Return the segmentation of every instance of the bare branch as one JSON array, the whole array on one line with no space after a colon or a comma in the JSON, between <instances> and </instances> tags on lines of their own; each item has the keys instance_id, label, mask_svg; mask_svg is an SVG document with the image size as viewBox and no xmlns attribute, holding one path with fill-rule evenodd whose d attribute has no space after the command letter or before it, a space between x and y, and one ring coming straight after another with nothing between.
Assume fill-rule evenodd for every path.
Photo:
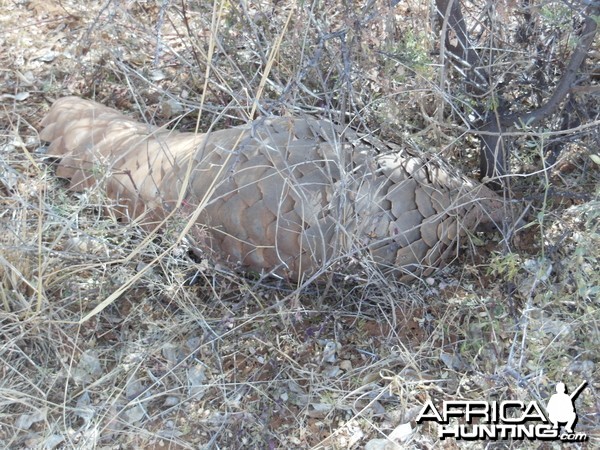
<instances>
[{"instance_id":1,"label":"bare branch","mask_svg":"<svg viewBox=\"0 0 600 450\"><path fill-rule=\"evenodd\" d=\"M480 165L481 177L490 181L497 181L507 174L507 151L504 144L504 132L517 125L526 124L530 126L552 115L576 84L578 72L586 57L597 33L597 17L600 13L600 4L596 2L586 2L585 19L578 43L557 86L551 96L544 105L537 109L529 112L523 111L507 114L499 107L495 110L492 119L483 124L473 122L469 125L483 133L479 134L481 140ZM466 67L465 74L468 93L477 96L488 96L491 85L490 76L480 65L481 59L476 49L471 46L467 30L468 28L462 12L459 0L436 0L438 14L443 23L442 51L445 49L455 57L460 59ZM456 45L450 44L450 32L454 34ZM486 113L481 105L478 116L485 117Z\"/></svg>"}]
</instances>

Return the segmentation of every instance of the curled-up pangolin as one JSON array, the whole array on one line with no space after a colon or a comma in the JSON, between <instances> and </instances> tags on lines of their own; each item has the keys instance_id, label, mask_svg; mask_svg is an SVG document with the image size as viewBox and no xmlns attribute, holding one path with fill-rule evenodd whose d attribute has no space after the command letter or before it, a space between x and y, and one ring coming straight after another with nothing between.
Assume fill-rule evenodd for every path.
<instances>
[{"instance_id":1,"label":"curled-up pangolin","mask_svg":"<svg viewBox=\"0 0 600 450\"><path fill-rule=\"evenodd\" d=\"M191 238L221 261L247 271L269 272L294 282L328 269L341 272L357 270L357 262L374 262L383 273L405 279L428 274L458 252L459 238L480 225L501 222L504 212L502 199L484 186L459 174L442 161L414 155L408 151L325 120L282 117L262 118L243 126L202 134L185 133L147 126L98 103L73 97L56 100L43 122L42 139L51 142L49 154L61 158L56 174L71 180L70 188L79 189L103 182L107 193L116 203L115 210L121 217L138 219L146 225L162 221L177 205L180 192L183 196L178 214L190 214L200 208L197 224L190 231Z\"/></svg>"}]
</instances>

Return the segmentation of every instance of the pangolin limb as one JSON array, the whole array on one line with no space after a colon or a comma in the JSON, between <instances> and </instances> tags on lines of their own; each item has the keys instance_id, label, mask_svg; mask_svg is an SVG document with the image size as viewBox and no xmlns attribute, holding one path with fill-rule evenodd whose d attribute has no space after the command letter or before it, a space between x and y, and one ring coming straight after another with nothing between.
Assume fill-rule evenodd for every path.
<instances>
[{"instance_id":1,"label":"pangolin limb","mask_svg":"<svg viewBox=\"0 0 600 450\"><path fill-rule=\"evenodd\" d=\"M42 122L41 140L50 141L49 154L60 158L56 174L70 180L70 188L80 190L102 181L119 217L136 219L147 225L161 221L175 208L182 193L181 213L189 213L201 206L198 224L189 232L221 261L243 270L270 273L295 282L330 269L341 272L352 270L351 261L373 261L383 273L404 280L429 274L457 252L460 237L481 224L500 223L504 214L502 198L483 185L465 177L437 158L426 158L328 121L309 118L272 117L259 119L246 125L203 134L179 132L147 126L97 102L67 96L56 101Z\"/></svg>"}]
</instances>

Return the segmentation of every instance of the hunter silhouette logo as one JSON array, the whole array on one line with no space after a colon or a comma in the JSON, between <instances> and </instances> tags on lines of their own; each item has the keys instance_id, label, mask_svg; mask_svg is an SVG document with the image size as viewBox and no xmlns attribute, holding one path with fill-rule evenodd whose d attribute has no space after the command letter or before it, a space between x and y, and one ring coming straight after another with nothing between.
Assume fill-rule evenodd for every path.
<instances>
[{"instance_id":1,"label":"hunter silhouette logo","mask_svg":"<svg viewBox=\"0 0 600 450\"><path fill-rule=\"evenodd\" d=\"M550 399L546 408L549 418L555 429L559 429L559 423L566 423L565 431L570 434L573 434L573 428L577 420L577 416L574 405L574 401L578 396L587 384L584 380L580 385L571 395L567 395L565 383L560 382L556 384L556 394L553 394Z\"/></svg>"},{"instance_id":2,"label":"hunter silhouette logo","mask_svg":"<svg viewBox=\"0 0 600 450\"><path fill-rule=\"evenodd\" d=\"M438 410L431 400L428 400L415 420L417 424L427 421L438 422L438 437L443 440L449 437L466 440L501 439L557 440L566 441L587 441L587 434L574 432L577 417L574 402L586 386L587 382L582 383L569 395L564 383L560 382L555 386L556 391L547 402L546 415L537 400L527 403L516 401L444 401ZM564 432L560 433L560 424L565 424Z\"/></svg>"}]
</instances>

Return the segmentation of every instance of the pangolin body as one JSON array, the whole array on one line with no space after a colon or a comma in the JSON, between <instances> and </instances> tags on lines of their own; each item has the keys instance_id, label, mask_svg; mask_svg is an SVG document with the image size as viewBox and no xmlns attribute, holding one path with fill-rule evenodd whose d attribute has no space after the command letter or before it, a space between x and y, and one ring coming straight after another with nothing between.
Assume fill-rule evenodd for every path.
<instances>
[{"instance_id":1,"label":"pangolin body","mask_svg":"<svg viewBox=\"0 0 600 450\"><path fill-rule=\"evenodd\" d=\"M102 181L118 215L149 225L160 221L173 211L182 195L180 213L190 213L200 208L198 219L190 234L221 261L242 270L269 273L295 282L326 271L347 272L372 261L385 274L405 280L428 274L457 253L460 237L480 224L499 223L504 215L502 198L481 184L463 176L438 158L426 158L323 119L279 117L261 118L246 125L203 134L180 132L151 127L95 102L74 97L66 97L55 101L42 123L41 139L50 141L49 154L60 158L56 175L70 179L70 188L80 190Z\"/></svg>"}]
</instances>

